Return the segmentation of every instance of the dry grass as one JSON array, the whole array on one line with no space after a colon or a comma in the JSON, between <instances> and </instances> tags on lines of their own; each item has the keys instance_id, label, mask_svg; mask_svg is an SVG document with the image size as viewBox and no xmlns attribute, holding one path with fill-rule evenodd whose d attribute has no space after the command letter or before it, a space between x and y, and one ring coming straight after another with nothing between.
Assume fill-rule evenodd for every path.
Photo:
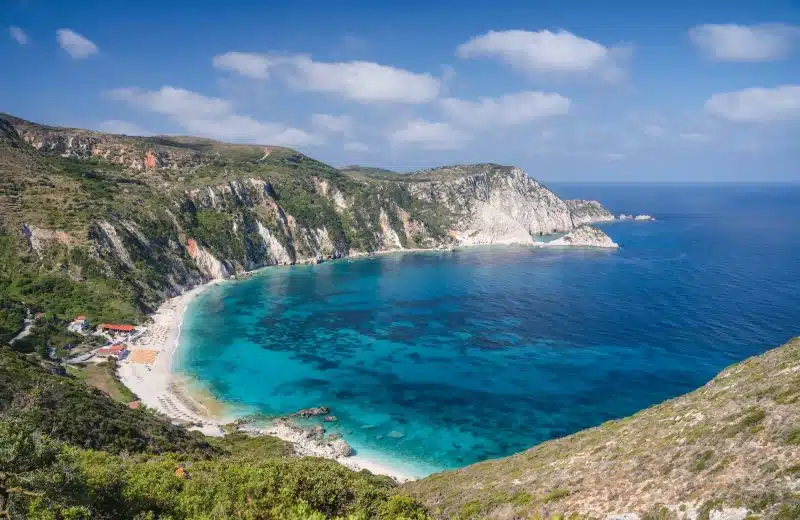
<instances>
[{"instance_id":1,"label":"dry grass","mask_svg":"<svg viewBox=\"0 0 800 520\"><path fill-rule=\"evenodd\" d=\"M84 380L87 384L96 388L107 394L113 399L119 402L127 404L136 399L136 396L129 390L116 378L114 366L107 362L69 367L69 373L74 377Z\"/></svg>"}]
</instances>

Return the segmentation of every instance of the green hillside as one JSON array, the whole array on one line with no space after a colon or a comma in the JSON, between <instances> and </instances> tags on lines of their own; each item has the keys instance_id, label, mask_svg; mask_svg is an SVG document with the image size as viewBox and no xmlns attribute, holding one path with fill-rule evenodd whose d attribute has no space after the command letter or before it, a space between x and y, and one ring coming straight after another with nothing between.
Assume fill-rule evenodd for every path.
<instances>
[{"instance_id":1,"label":"green hillside","mask_svg":"<svg viewBox=\"0 0 800 520\"><path fill-rule=\"evenodd\" d=\"M411 519L427 518L420 504L402 493L390 479L352 471L330 460L294 457L288 444L272 437L250 438L235 433L221 440L208 438L173 425L148 410L131 410L78 380L50 373L35 356L24 357L3 346L0 350L0 513L14 519L164 519L291 518L299 520L344 517L350 518Z\"/></svg>"}]
</instances>

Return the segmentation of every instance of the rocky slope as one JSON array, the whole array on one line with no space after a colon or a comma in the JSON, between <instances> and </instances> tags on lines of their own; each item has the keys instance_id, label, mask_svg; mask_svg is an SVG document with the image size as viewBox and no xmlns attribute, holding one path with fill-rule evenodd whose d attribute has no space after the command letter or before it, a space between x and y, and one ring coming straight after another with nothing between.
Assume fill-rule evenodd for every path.
<instances>
[{"instance_id":1,"label":"rocky slope","mask_svg":"<svg viewBox=\"0 0 800 520\"><path fill-rule=\"evenodd\" d=\"M0 179L6 188L0 196L3 234L13 240L19 260L59 271L78 283L90 277L112 279L133 293L125 305L146 312L158 302L204 280L223 278L264 266L310 262L380 251L479 244L533 244L537 235L569 232L587 223L606 220L607 210L594 201L565 201L517 168L488 164L440 168L403 175L372 169L338 170L286 148L228 144L186 137L132 137L39 125L0 114ZM611 246L598 229L595 242L575 241L573 245Z\"/></svg>"},{"instance_id":2,"label":"rocky slope","mask_svg":"<svg viewBox=\"0 0 800 520\"><path fill-rule=\"evenodd\" d=\"M725 369L703 388L625 418L560 439L550 441L511 457L480 463L456 471L438 474L407 485L407 490L424 501L442 518L546 518L551 514L575 514L590 518L647 519L788 519L800 518L800 337L783 346Z\"/></svg>"},{"instance_id":3,"label":"rocky slope","mask_svg":"<svg viewBox=\"0 0 800 520\"><path fill-rule=\"evenodd\" d=\"M607 222L615 220L614 215L597 201L587 200L566 200L565 202L571 213L574 226L579 226L583 224L598 222Z\"/></svg>"}]
</instances>

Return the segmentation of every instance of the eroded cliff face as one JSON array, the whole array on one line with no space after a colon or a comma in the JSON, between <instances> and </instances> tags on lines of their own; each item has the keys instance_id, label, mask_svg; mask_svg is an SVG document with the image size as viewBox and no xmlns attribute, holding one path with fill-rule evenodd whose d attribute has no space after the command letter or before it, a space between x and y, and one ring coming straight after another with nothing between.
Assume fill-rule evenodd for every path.
<instances>
[{"instance_id":1,"label":"eroded cliff face","mask_svg":"<svg viewBox=\"0 0 800 520\"><path fill-rule=\"evenodd\" d=\"M205 280L229 277L264 266L314 262L381 251L491 244L539 244L538 235L573 232L562 239L563 245L609 247L614 244L602 231L584 227L588 223L613 219L605 208L595 201L566 201L518 168L489 164L451 166L403 175L387 173L351 175L285 148L236 145L186 137L128 137L83 130L47 127L0 114L0 129L6 146L25 151L14 155L20 177L11 176L16 196L1 201L10 217L2 220L8 229L18 229L28 251L45 263L50 248L81 249L81 265L67 267L77 282L89 271L133 285L141 301L156 302ZM43 208L18 205L19 197L37 197ZM39 161L38 178L25 177L31 161ZM58 215L62 209L48 206L58 200L64 201L71 216ZM49 188L62 194L59 199L48 194ZM62 230L58 221L70 224Z\"/></svg>"},{"instance_id":2,"label":"eroded cliff face","mask_svg":"<svg viewBox=\"0 0 800 520\"><path fill-rule=\"evenodd\" d=\"M413 197L443 205L451 211L456 218L452 231L457 243L465 245L482 244L533 244L535 236L572 230L573 226L571 214L567 205L551 191L518 168L484 171L477 166L478 173L451 180L433 181L420 181L409 183L409 191Z\"/></svg>"}]
</instances>

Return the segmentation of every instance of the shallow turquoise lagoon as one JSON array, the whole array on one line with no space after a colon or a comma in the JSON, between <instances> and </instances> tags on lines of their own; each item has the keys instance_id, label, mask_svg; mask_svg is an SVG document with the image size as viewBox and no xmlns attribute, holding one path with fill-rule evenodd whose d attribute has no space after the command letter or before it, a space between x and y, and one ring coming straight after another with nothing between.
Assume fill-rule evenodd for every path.
<instances>
[{"instance_id":1,"label":"shallow turquoise lagoon","mask_svg":"<svg viewBox=\"0 0 800 520\"><path fill-rule=\"evenodd\" d=\"M402 462L408 472L423 474L517 452L540 442L617 418L702 385L724 366L780 344L800 332L800 188L745 186L560 186L555 191L565 197L600 198L616 213L647 212L660 219L652 223L616 223L604 228L622 247L619 251L547 250L519 247L485 247L438 253L397 254L311 266L266 269L251 279L214 287L199 296L187 312L176 366L241 413L286 414L309 406L327 405L340 420L328 430L340 432L362 455Z\"/></svg>"}]
</instances>

